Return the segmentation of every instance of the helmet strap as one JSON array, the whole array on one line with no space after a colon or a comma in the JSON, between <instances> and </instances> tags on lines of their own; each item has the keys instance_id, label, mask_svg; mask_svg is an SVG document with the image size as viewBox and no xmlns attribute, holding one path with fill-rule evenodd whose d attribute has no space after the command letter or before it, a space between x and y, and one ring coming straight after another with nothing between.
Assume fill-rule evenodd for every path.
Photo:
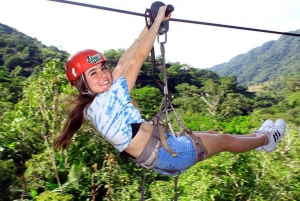
<instances>
[{"instance_id":1,"label":"helmet strap","mask_svg":"<svg viewBox=\"0 0 300 201\"><path fill-rule=\"evenodd\" d=\"M86 82L85 77L83 72L81 75L81 76L86 89L84 90L86 91L82 92L82 95L96 95L96 93L92 92L89 88Z\"/></svg>"}]
</instances>

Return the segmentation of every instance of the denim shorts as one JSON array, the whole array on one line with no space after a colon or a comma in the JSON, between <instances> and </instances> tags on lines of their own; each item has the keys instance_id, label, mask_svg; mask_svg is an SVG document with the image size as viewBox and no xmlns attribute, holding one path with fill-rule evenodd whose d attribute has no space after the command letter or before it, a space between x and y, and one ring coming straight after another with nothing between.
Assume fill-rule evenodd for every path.
<instances>
[{"instance_id":1,"label":"denim shorts","mask_svg":"<svg viewBox=\"0 0 300 201\"><path fill-rule=\"evenodd\" d=\"M156 165L152 170L158 173L165 175L171 176L175 176L186 171L189 168L196 163L195 159L196 155L196 150L194 146L193 142L189 136L176 137L174 134L166 133L165 134L167 141L167 143L169 147L172 151L177 153L177 157L173 157L172 155L167 152L163 146L159 149L158 154L158 160Z\"/></svg>"}]
</instances>

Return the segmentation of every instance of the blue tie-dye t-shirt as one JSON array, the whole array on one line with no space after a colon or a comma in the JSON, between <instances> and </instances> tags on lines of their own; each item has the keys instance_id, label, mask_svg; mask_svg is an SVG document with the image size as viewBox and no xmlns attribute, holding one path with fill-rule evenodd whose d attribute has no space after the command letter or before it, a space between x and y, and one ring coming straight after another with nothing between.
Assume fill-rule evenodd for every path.
<instances>
[{"instance_id":1,"label":"blue tie-dye t-shirt","mask_svg":"<svg viewBox=\"0 0 300 201\"><path fill-rule=\"evenodd\" d=\"M124 76L121 76L116 82L115 80L109 90L103 93L98 94L93 101L91 105L87 108L85 118L91 122L102 137L116 148L120 152L124 150L128 146L131 141L132 137L132 130L130 124L135 123L140 123L144 121L141 116L139 112L130 102L130 96L127 85L127 82Z\"/></svg>"}]
</instances>

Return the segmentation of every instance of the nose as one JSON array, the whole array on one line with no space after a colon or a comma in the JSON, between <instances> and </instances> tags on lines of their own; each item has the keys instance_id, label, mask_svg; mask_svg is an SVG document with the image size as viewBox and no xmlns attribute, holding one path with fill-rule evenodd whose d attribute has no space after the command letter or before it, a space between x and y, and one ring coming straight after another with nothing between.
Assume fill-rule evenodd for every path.
<instances>
[{"instance_id":1,"label":"nose","mask_svg":"<svg viewBox=\"0 0 300 201\"><path fill-rule=\"evenodd\" d=\"M98 77L102 79L103 78L107 77L106 73L101 70L101 69L96 70L98 71L97 74Z\"/></svg>"},{"instance_id":2,"label":"nose","mask_svg":"<svg viewBox=\"0 0 300 201\"><path fill-rule=\"evenodd\" d=\"M107 78L107 74L103 72L102 73L101 78Z\"/></svg>"}]
</instances>

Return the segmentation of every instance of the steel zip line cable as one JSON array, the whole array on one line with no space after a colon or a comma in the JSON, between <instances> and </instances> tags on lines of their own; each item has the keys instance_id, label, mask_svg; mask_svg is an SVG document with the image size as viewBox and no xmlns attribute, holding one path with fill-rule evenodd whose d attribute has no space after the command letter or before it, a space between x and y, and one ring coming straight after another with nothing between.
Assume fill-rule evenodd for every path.
<instances>
[{"instance_id":1,"label":"steel zip line cable","mask_svg":"<svg viewBox=\"0 0 300 201\"><path fill-rule=\"evenodd\" d=\"M276 34L293 36L300 37L300 34L287 32L282 32L269 30L259 29L244 27L228 25L211 23L205 22L195 21L179 19L171 18L170 21L174 21L186 23L198 24L212 26L227 28L244 30L251 31L261 32L268 33ZM92 8L105 10L122 13L127 14L140 16L144 17L146 16L145 14L128 11L117 9L100 6L88 4L77 2L70 1L64 0L47 0L50 1L62 3L80 6Z\"/></svg>"}]
</instances>

